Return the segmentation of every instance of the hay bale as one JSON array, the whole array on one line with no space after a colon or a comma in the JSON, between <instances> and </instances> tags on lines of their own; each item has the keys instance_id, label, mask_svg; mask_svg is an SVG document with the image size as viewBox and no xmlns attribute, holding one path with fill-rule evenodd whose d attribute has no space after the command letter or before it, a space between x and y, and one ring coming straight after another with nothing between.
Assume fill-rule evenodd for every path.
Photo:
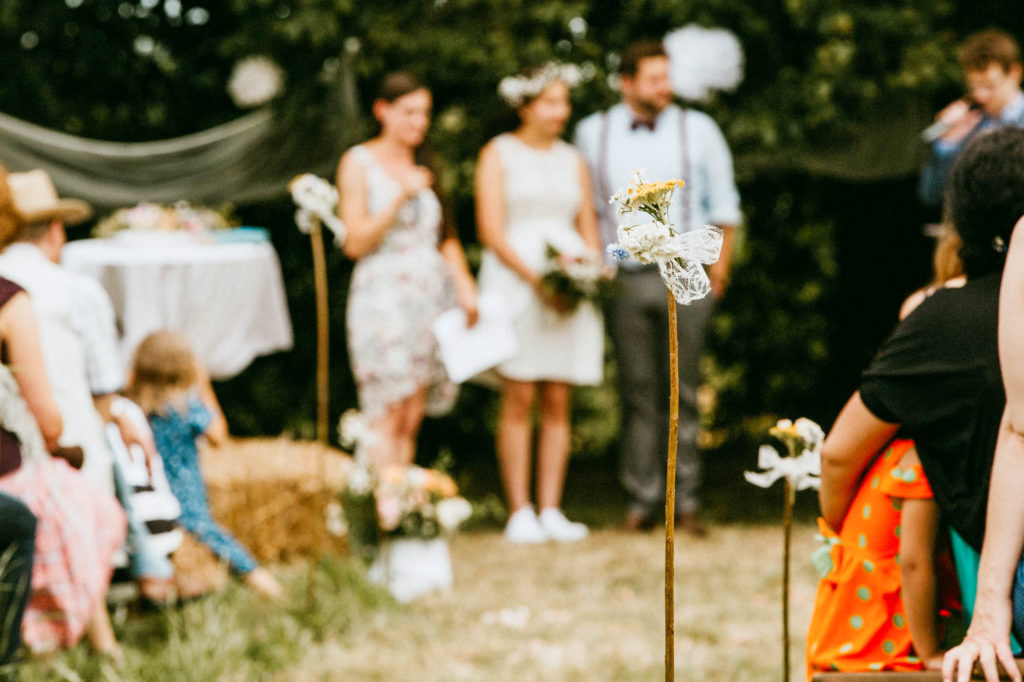
<instances>
[{"instance_id":1,"label":"hay bale","mask_svg":"<svg viewBox=\"0 0 1024 682\"><path fill-rule=\"evenodd\" d=\"M314 442L274 438L234 439L219 447L204 446L199 454L213 518L224 526L260 561L316 557L345 550L345 540L328 534L326 526L326 506L343 487L346 455L340 451Z\"/></svg>"}]
</instances>

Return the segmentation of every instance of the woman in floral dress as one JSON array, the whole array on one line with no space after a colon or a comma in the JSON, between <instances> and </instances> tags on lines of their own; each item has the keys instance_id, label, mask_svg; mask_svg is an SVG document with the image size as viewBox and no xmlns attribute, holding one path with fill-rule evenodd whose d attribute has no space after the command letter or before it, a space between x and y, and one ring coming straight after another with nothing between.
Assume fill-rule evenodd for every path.
<instances>
[{"instance_id":1,"label":"woman in floral dress","mask_svg":"<svg viewBox=\"0 0 1024 682\"><path fill-rule=\"evenodd\" d=\"M375 433L370 457L378 470L389 464L411 465L415 457L415 441L424 414L442 414L453 404L457 389L446 376L431 328L438 315L458 303L472 325L476 319L476 288L457 237L449 225L435 189L436 179L425 160L422 147L430 122L432 99L430 91L409 74L397 73L386 76L372 110L382 129L377 136L349 150L342 158L337 177L340 216L347 229L344 253L356 261L348 299L347 325L350 356L362 410Z\"/></svg>"}]
</instances>

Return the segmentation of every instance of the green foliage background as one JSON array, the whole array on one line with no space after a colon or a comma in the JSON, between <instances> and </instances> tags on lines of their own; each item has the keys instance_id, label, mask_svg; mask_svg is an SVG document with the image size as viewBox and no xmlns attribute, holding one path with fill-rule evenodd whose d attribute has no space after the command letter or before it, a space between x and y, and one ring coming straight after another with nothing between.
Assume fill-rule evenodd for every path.
<instances>
[{"instance_id":1,"label":"green foliage background","mask_svg":"<svg viewBox=\"0 0 1024 682\"><path fill-rule=\"evenodd\" d=\"M340 114L325 107L340 68L353 75L365 113L338 150L372 131L367 105L382 74L399 67L419 73L435 92L433 142L471 260L477 261L471 191L476 155L488 138L515 125L495 93L497 81L527 64L557 58L586 65L594 76L573 93L577 118L617 101L609 82L621 48L636 37L654 37L691 22L727 28L738 34L746 53L746 78L738 90L701 105L720 123L734 151L747 223L731 291L715 313L708 353L707 447L749 455L749 439L777 416L807 415L828 423L855 384L857 373L892 323L899 300L927 278L929 244L917 235L923 215L914 198L914 160L872 165L871 157L892 158L880 136L900 121L911 131L960 90L953 46L969 31L996 23L1021 36L1024 21L1008 2L950 0L759 0L609 0L412 0L372 3L349 0L8 0L0 4L0 36L7 75L0 82L0 112L92 139L154 140L196 131L239 116L224 88L234 62L250 54L269 54L287 73L286 93L275 105L282 120L308 126ZM269 226L282 261L296 334L295 351L259 360L243 375L220 386L234 432L244 434L291 432L310 437L314 412L313 290L308 241L293 228L291 204L282 200L237 208L247 223ZM494 394L468 386L453 415L425 426L426 458L450 448L458 461L491 457ZM607 386L577 393L575 452L598 456L611 452L616 436L617 413L610 368ZM356 403L344 345L344 298L351 265L334 250L330 256L333 350L332 415Z\"/></svg>"}]
</instances>

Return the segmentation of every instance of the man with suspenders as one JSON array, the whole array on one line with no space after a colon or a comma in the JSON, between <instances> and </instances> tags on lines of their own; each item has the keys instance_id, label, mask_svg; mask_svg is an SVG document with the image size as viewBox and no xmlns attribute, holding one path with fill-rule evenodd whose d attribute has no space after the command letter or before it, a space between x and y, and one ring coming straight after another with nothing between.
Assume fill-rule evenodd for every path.
<instances>
[{"instance_id":1,"label":"man with suspenders","mask_svg":"<svg viewBox=\"0 0 1024 682\"><path fill-rule=\"evenodd\" d=\"M696 518L700 463L695 441L698 428L696 394L699 382L699 359L714 300L722 296L728 284L730 255L736 226L742 221L730 152L718 126L706 114L674 105L667 56L659 41L640 41L625 48L620 64L622 103L586 118L577 126L575 140L590 166L595 186L595 195L604 244L615 242L618 217L608 197L628 183L633 170L641 170L645 181L656 182L680 177L686 184L674 200L670 215L675 230L688 231L711 223L724 229L724 242L720 260L708 268L713 295L678 308L680 411L676 510L677 528L698 537L706 532ZM622 262L617 271L618 292L606 311L606 323L615 348L622 415L620 478L632 501L623 526L630 530L644 530L659 522L664 508L669 391L668 370L668 317L665 288L656 266Z\"/></svg>"}]
</instances>

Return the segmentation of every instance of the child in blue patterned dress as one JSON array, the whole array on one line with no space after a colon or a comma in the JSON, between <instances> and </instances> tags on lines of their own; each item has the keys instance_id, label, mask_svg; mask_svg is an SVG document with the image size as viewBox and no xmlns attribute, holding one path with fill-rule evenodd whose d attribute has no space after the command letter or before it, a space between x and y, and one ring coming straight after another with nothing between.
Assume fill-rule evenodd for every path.
<instances>
[{"instance_id":1,"label":"child in blue patterned dress","mask_svg":"<svg viewBox=\"0 0 1024 682\"><path fill-rule=\"evenodd\" d=\"M221 526L212 519L200 470L196 442L203 435L212 445L218 445L228 438L227 424L214 394L206 371L193 355L186 340L174 332L162 330L146 336L136 350L130 377L128 394L146 413L172 491L179 501L182 510L178 521L185 530L206 545L255 591L268 598L279 599L282 593L280 585L266 569L259 567L253 557Z\"/></svg>"}]
</instances>

